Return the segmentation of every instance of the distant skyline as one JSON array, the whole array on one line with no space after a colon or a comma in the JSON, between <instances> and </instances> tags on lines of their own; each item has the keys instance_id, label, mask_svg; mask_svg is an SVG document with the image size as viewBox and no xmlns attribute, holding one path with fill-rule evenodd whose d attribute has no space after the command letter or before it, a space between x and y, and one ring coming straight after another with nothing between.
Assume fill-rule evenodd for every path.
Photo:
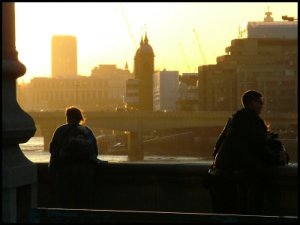
<instances>
[{"instance_id":1,"label":"distant skyline","mask_svg":"<svg viewBox=\"0 0 300 225\"><path fill-rule=\"evenodd\" d=\"M149 43L153 48L155 56L155 70L178 70L180 74L187 72L197 72L198 66L205 64L216 64L216 57L225 54L225 48L231 45L231 40L238 38L239 26L245 25L251 21L264 21L265 12L270 11L275 21L282 21L281 16L287 15L298 19L298 2L276 2L206 3L199 2L181 3L152 3L148 2L140 3L117 2L97 3L93 2L85 3L59 3L55 2L39 3L15 2L16 20L16 48L19 60L27 67L26 74L19 79L27 82L34 77L51 77L51 39L53 35L72 35L77 37L78 61L78 74L89 76L92 69L100 64L115 64L119 68L124 69L127 61L130 72L133 72L134 56L142 36L147 32ZM199 49L199 45L202 50L202 55Z\"/></svg>"}]
</instances>

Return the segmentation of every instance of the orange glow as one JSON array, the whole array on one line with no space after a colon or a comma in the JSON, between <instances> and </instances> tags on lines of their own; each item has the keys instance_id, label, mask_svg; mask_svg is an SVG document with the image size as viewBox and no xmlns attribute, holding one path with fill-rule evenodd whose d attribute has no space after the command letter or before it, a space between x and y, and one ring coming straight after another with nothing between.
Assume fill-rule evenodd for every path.
<instances>
[{"instance_id":1,"label":"orange glow","mask_svg":"<svg viewBox=\"0 0 300 225\"><path fill-rule=\"evenodd\" d=\"M226 47L230 45L231 40L238 38L238 30L240 25L246 21L263 21L266 12L269 8L275 21L282 21L281 16L285 15L297 17L298 13L298 3L257 3L196 3L115 3L36 3L16 2L15 6L16 16L16 47L19 54L19 60L27 67L27 73L19 79L29 80L34 76L51 76L51 36L62 34L77 36L78 60L78 74L89 76L93 68L100 64L116 64L118 68L124 68L127 61L131 72L133 71L134 55L143 34L147 31L149 43L153 48L155 55L155 69L177 70L181 73L186 72L197 72L198 65L203 65L203 61L197 45L193 29L197 31L202 48L205 55L207 64L215 64L217 56L224 55ZM179 44L184 51L185 58ZM190 68L186 67L188 62Z\"/></svg>"}]
</instances>

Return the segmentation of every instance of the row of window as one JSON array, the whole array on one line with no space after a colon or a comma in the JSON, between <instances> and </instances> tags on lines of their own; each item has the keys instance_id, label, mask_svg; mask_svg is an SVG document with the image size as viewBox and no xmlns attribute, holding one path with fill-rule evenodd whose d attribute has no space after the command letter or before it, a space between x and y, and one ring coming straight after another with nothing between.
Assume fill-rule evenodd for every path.
<instances>
[{"instance_id":1,"label":"row of window","mask_svg":"<svg viewBox=\"0 0 300 225\"><path fill-rule=\"evenodd\" d=\"M33 92L32 97L33 102L36 102L46 100L63 100L80 99L90 101L88 100L101 99L119 99L123 97L125 93L118 91L120 90L116 90L114 91L109 92L103 91L93 91L77 92L79 93L73 92L65 92L61 91L53 92Z\"/></svg>"},{"instance_id":2,"label":"row of window","mask_svg":"<svg viewBox=\"0 0 300 225\"><path fill-rule=\"evenodd\" d=\"M74 89L78 87L87 87L91 88L93 87L97 88L101 87L105 87L108 85L108 81L106 80L92 80L88 82L86 81L81 81L74 79L75 80L71 79L66 81L61 81L55 82L51 81L51 80L43 82L32 82L32 83L28 85L32 87L30 88L44 88L67 88Z\"/></svg>"}]
</instances>

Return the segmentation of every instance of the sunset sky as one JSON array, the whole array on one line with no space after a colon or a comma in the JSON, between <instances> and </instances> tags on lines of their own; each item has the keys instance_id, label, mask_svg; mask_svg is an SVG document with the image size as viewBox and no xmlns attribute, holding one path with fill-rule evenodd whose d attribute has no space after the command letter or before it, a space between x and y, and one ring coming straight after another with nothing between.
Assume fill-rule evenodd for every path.
<instances>
[{"instance_id":1,"label":"sunset sky","mask_svg":"<svg viewBox=\"0 0 300 225\"><path fill-rule=\"evenodd\" d=\"M15 6L16 20L16 47L19 59L26 66L27 72L20 80L29 81L33 76L45 77L51 77L51 39L53 35L72 35L77 37L78 61L78 74L89 76L92 69L100 64L114 64L123 69L128 61L129 70L133 72L134 56L142 36L146 31L155 55L155 70L177 70L181 73L186 72L196 72L198 66L205 64L215 64L217 56L225 54L225 47L230 46L231 40L238 38L239 26L244 25L249 21L263 21L266 11L270 10L275 21L282 21L281 16L286 15L297 18L298 12L298 2L282 3L275 2L232 3L203 3L199 2L181 3L151 3L147 2L135 3L119 3L115 2L107 3L97 3L93 2L87 3L36 3L16 2ZM198 46L198 42L202 50L202 55Z\"/></svg>"}]
</instances>

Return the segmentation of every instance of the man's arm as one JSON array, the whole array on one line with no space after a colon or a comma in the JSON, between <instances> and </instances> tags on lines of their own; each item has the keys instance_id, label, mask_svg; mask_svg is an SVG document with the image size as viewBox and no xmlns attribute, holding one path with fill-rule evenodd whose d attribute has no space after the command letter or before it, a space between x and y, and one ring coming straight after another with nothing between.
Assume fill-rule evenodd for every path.
<instances>
[{"instance_id":1,"label":"man's arm","mask_svg":"<svg viewBox=\"0 0 300 225\"><path fill-rule=\"evenodd\" d=\"M228 131L229 131L231 123L231 118L228 119L230 120L228 120L226 125L224 127L216 142L214 149L213 156L215 157L218 152L220 147L224 140L227 135Z\"/></svg>"}]
</instances>

